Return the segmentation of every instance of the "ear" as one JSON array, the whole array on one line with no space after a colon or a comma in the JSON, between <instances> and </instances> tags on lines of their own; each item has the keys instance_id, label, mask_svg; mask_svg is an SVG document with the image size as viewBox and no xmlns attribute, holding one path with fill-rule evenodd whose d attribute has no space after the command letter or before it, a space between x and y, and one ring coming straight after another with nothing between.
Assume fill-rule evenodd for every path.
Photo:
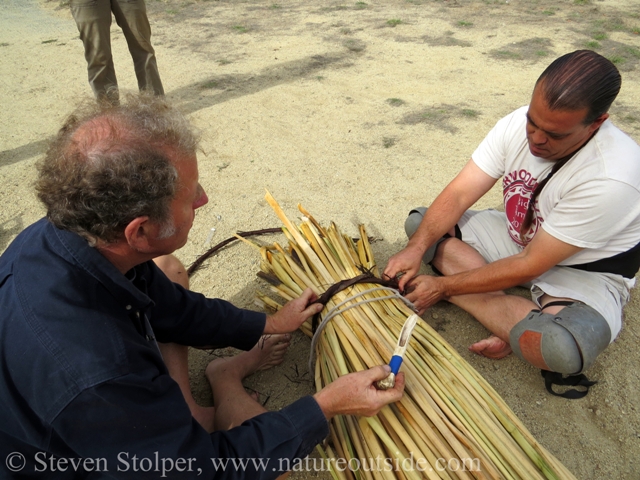
<instances>
[{"instance_id":1,"label":"ear","mask_svg":"<svg viewBox=\"0 0 640 480\"><path fill-rule=\"evenodd\" d=\"M134 250L141 253L145 253L149 251L150 247L150 240L152 239L156 229L156 226L150 221L148 216L142 216L134 219L125 227L124 234L127 244Z\"/></svg>"},{"instance_id":2,"label":"ear","mask_svg":"<svg viewBox=\"0 0 640 480\"><path fill-rule=\"evenodd\" d=\"M599 128L609 117L609 113L603 113L603 114L596 118L589 128L591 132L593 132Z\"/></svg>"}]
</instances>

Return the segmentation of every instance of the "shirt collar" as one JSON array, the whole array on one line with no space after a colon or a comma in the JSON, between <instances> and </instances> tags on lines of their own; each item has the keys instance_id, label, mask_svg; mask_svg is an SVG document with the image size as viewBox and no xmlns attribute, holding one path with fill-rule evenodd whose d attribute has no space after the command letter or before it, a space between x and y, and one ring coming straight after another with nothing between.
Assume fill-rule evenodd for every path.
<instances>
[{"instance_id":1,"label":"shirt collar","mask_svg":"<svg viewBox=\"0 0 640 480\"><path fill-rule=\"evenodd\" d=\"M133 279L140 274L136 271L146 268L145 264L138 265L125 276L97 250L89 245L86 239L76 233L60 229L48 222L46 233L47 237L52 241L59 244L62 248L60 252L66 259L88 273L101 283L125 308L133 308L137 310L144 310L155 303L146 294L134 286L133 282L129 278Z\"/></svg>"}]
</instances>

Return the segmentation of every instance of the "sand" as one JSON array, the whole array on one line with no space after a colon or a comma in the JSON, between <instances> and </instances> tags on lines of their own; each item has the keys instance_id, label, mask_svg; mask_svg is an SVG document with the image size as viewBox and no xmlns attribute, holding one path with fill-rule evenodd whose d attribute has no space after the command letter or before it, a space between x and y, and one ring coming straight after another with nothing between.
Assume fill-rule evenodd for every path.
<instances>
[{"instance_id":1,"label":"sand","mask_svg":"<svg viewBox=\"0 0 640 480\"><path fill-rule=\"evenodd\" d=\"M148 6L159 67L167 95L203 131L199 174L211 201L199 211L188 244L176 254L187 266L210 246L238 231L279 226L278 220L263 199L267 187L292 219L299 201L323 223L334 220L347 233L355 235L360 222L379 240L373 246L380 267L405 244L402 222L411 206L428 205L468 160L473 150L499 118L528 102L535 79L553 58L588 44L619 62L624 85L611 113L612 120L636 140L640 141L640 84L638 80L640 9L636 1L411 1L389 0L377 2L209 1L148 0ZM541 443L581 479L640 479L640 386L637 343L640 337L640 296L636 290L625 310L625 325L619 337L587 373L599 382L585 399L570 401L547 394L538 370L512 357L496 362L469 354L466 346L488 334L474 319L454 306L441 302L423 315L494 386ZM36 163L62 120L79 100L90 95L82 46L67 6L35 0L4 0L0 8L0 183L0 252L26 227L44 214L33 192ZM192 288L207 295L224 298L244 307L254 308L254 291L267 288L255 277L259 258L251 248L237 243L216 254L192 278ZM314 390L306 370L309 340L298 334L283 366L249 377L246 385L258 391L269 409L277 409ZM122 31L114 25L112 33L116 70L123 91L137 88ZM191 367L194 394L203 405L212 401L202 373L212 354L194 351ZM501 208L501 192L495 188L478 203L479 208ZM297 473L291 478L330 477L325 473Z\"/></svg>"}]
</instances>

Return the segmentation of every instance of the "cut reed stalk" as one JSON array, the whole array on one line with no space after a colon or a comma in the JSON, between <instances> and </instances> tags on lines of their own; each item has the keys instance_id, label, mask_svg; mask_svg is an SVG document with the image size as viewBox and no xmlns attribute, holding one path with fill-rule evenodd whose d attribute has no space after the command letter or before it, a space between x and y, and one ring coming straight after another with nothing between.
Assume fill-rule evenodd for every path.
<instances>
[{"instance_id":1,"label":"cut reed stalk","mask_svg":"<svg viewBox=\"0 0 640 480\"><path fill-rule=\"evenodd\" d=\"M335 417L329 428L334 448L319 449L322 457L332 464L331 474L335 480L450 479L575 479L570 472L535 440L491 386L428 324L421 322L415 328L403 366L406 378L405 395L401 401L384 409L374 418ZM304 208L298 207L305 217L299 228L290 222L273 197L267 193L267 200L285 226L283 231L289 242L287 249L277 245L260 248L262 277L271 284L271 290L287 301L309 286L319 296L334 283L354 277L367 270L377 276L378 272L364 225L359 227L360 239L354 243L351 237L342 234L333 222L326 230ZM378 286L368 283L354 285L335 294L325 305L324 315L343 301L351 309L339 311L317 335L316 360L313 370L316 388L320 389L340 376L388 362L405 319L414 312L398 297L383 299L390 291L370 290ZM358 471L334 468L339 458L362 465L377 461L377 469ZM281 306L269 297L261 294L257 297L267 309L276 310ZM311 323L305 322L300 330L312 337Z\"/></svg>"}]
</instances>

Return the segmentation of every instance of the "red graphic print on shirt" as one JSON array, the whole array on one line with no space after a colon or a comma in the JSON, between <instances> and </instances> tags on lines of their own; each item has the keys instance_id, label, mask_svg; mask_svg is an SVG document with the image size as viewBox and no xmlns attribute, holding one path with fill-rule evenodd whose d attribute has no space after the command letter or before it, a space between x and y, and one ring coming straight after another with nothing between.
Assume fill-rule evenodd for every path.
<instances>
[{"instance_id":1,"label":"red graphic print on shirt","mask_svg":"<svg viewBox=\"0 0 640 480\"><path fill-rule=\"evenodd\" d=\"M537 206L534 209L534 214L532 224L523 241L520 236L520 229L525 217L530 199L533 191L538 184L537 179L533 177L531 173L524 169L503 175L503 192L505 211L507 218L507 225L510 237L520 246L526 246L534 236L537 231L539 225L543 220L540 216Z\"/></svg>"}]
</instances>

